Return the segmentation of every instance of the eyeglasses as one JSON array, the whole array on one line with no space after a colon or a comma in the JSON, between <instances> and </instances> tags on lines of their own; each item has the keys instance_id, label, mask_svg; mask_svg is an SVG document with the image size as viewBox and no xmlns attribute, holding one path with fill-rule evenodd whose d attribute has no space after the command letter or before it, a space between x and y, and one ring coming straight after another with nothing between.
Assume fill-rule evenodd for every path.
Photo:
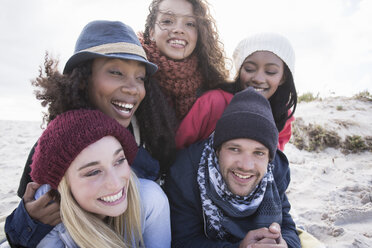
<instances>
[{"instance_id":1,"label":"eyeglasses","mask_svg":"<svg viewBox=\"0 0 372 248\"><path fill-rule=\"evenodd\" d=\"M169 31L175 28L183 28L187 30L192 30L197 29L197 21L195 17L194 16L184 15L179 15L172 13L174 12L169 12L159 11L159 14L158 19L156 23L160 28L161 29L166 30L170 30Z\"/></svg>"}]
</instances>

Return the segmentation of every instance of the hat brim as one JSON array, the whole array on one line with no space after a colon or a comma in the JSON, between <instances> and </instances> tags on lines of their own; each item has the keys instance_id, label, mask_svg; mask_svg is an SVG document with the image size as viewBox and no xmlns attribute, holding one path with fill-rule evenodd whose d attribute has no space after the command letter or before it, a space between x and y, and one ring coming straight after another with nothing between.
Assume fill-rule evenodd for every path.
<instances>
[{"instance_id":1,"label":"hat brim","mask_svg":"<svg viewBox=\"0 0 372 248\"><path fill-rule=\"evenodd\" d=\"M140 56L135 54L123 53L104 54L98 53L88 52L84 51L86 52L81 52L77 53L70 57L65 66L63 72L63 74L67 74L71 72L77 65L85 61L87 61L96 58L103 57L116 59L133 60L138 61L144 63L146 67L146 74L151 76L152 75L157 71L158 67L154 64L148 61L144 58Z\"/></svg>"}]
</instances>

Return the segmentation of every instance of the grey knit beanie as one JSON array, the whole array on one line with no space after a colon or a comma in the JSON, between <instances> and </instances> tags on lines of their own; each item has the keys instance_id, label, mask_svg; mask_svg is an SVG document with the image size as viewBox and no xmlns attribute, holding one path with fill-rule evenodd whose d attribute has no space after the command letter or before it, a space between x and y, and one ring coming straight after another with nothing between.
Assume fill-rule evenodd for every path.
<instances>
[{"instance_id":1,"label":"grey knit beanie","mask_svg":"<svg viewBox=\"0 0 372 248\"><path fill-rule=\"evenodd\" d=\"M270 161L272 160L276 152L278 141L278 132L272 113L270 105L267 99L257 92L251 87L248 88L234 95L230 103L226 108L217 123L214 136L214 142L213 146L216 151L225 141L241 138L248 138L260 142L269 149Z\"/></svg>"}]
</instances>

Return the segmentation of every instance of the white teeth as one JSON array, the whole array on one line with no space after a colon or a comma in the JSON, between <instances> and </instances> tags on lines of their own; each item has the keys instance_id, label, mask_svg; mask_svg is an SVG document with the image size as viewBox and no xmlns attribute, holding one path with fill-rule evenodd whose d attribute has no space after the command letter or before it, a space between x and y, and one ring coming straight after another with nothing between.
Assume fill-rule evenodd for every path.
<instances>
[{"instance_id":1,"label":"white teeth","mask_svg":"<svg viewBox=\"0 0 372 248\"><path fill-rule=\"evenodd\" d=\"M260 88L255 88L254 86L255 91L260 92L264 91L266 89Z\"/></svg>"},{"instance_id":2,"label":"white teeth","mask_svg":"<svg viewBox=\"0 0 372 248\"><path fill-rule=\"evenodd\" d=\"M106 202L113 202L121 198L122 196L122 190L117 194L112 196L102 197L100 199Z\"/></svg>"},{"instance_id":3,"label":"white teeth","mask_svg":"<svg viewBox=\"0 0 372 248\"><path fill-rule=\"evenodd\" d=\"M183 40L170 40L169 42L172 44L181 45L185 46L186 44L187 43Z\"/></svg>"},{"instance_id":4,"label":"white teeth","mask_svg":"<svg viewBox=\"0 0 372 248\"><path fill-rule=\"evenodd\" d=\"M135 106L132 104L128 103L124 103L116 101L113 101L112 103L120 107L125 108L130 110Z\"/></svg>"},{"instance_id":5,"label":"white teeth","mask_svg":"<svg viewBox=\"0 0 372 248\"><path fill-rule=\"evenodd\" d=\"M249 175L245 176L237 173L238 172L233 171L234 175L235 175L240 178L243 179L247 179L251 177L251 175Z\"/></svg>"}]
</instances>

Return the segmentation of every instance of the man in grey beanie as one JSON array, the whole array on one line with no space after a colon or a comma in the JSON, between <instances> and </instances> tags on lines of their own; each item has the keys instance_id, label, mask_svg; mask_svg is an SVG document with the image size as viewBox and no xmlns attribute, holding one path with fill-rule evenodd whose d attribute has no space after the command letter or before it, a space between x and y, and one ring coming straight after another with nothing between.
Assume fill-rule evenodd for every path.
<instances>
[{"instance_id":1,"label":"man in grey beanie","mask_svg":"<svg viewBox=\"0 0 372 248\"><path fill-rule=\"evenodd\" d=\"M269 102L251 87L236 94L217 123L215 131L207 140L195 144L184 150L180 151L174 164L170 169L165 184L165 189L169 199L171 208L172 247L247 247L256 243L266 247L301 247L295 224L289 213L290 205L285 193L290 181L288 162L284 154L276 148L278 141L278 132L272 114Z\"/></svg>"}]
</instances>

